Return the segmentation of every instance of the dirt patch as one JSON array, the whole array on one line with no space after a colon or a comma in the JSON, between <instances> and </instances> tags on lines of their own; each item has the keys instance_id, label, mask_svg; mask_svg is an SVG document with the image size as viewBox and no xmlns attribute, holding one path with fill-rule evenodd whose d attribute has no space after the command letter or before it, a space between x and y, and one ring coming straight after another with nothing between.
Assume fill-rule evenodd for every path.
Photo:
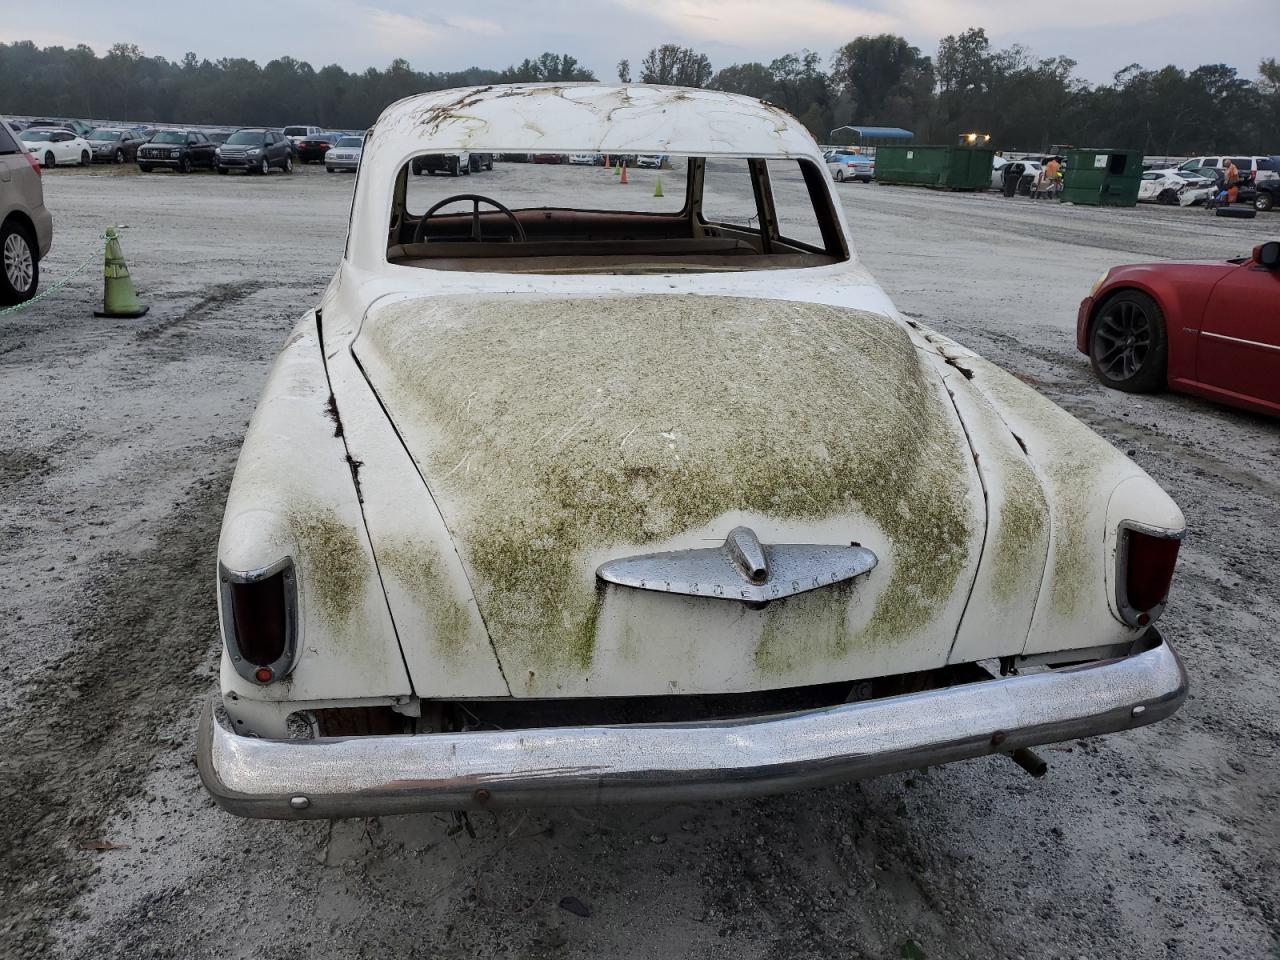
<instances>
[{"instance_id":1,"label":"dirt patch","mask_svg":"<svg viewBox=\"0 0 1280 960\"><path fill-rule=\"evenodd\" d=\"M47 472L50 468L49 458L39 453L28 450L0 450L0 490L36 479Z\"/></svg>"},{"instance_id":2,"label":"dirt patch","mask_svg":"<svg viewBox=\"0 0 1280 960\"><path fill-rule=\"evenodd\" d=\"M179 326L192 325L202 318L222 309L240 303L251 296L265 285L260 281L240 281L214 285L206 290L195 304L184 311L138 331L135 335L136 339L143 342L155 340Z\"/></svg>"},{"instance_id":3,"label":"dirt patch","mask_svg":"<svg viewBox=\"0 0 1280 960\"><path fill-rule=\"evenodd\" d=\"M46 956L50 945L47 931L93 874L95 851L80 849L100 839L104 820L139 790L155 754L171 747L158 739L153 720L206 689L209 681L194 672L216 642L216 610L210 570L229 474L197 483L184 503L157 534L156 545L138 557L119 557L118 573L98 585L93 613L76 632L74 653L43 676L35 676L19 709L0 718L0 742L5 743L0 792L6 811L0 822L0 848L5 849L5 868L0 879L0 930L12 923L20 956Z\"/></svg>"}]
</instances>

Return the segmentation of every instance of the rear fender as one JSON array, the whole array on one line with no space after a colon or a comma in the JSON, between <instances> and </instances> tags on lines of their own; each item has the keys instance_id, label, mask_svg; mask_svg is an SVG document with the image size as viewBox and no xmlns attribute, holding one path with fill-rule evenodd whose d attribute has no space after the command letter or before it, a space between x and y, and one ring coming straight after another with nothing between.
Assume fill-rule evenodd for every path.
<instances>
[{"instance_id":1,"label":"rear fender","mask_svg":"<svg viewBox=\"0 0 1280 960\"><path fill-rule=\"evenodd\" d=\"M1025 450L1025 462L1039 482L1048 512L1048 539L1043 571L1023 652L1027 654L1126 642L1135 639L1141 631L1126 624L1119 613L1115 588L1115 567L1120 525L1125 521L1179 535L1186 524L1177 505L1144 471L1090 429L1020 380L944 337L932 333L928 338L952 366L961 370L968 385L982 397L991 412ZM952 660L971 659L978 646L964 644L968 628L991 616L990 608L975 588ZM998 548L984 550L977 585L995 572L989 565L997 562ZM988 546L999 543L999 531L989 521ZM1006 575L995 576L992 589L1003 587Z\"/></svg>"},{"instance_id":2,"label":"rear fender","mask_svg":"<svg viewBox=\"0 0 1280 960\"><path fill-rule=\"evenodd\" d=\"M246 435L230 489L218 547L220 569L243 576L291 561L297 590L297 658L290 674L264 686L226 669L228 636L224 633L223 693L233 713L235 701L290 701L364 697L399 697L412 693L368 539L343 440L336 433L314 314L308 314L299 322L276 361Z\"/></svg>"}]
</instances>

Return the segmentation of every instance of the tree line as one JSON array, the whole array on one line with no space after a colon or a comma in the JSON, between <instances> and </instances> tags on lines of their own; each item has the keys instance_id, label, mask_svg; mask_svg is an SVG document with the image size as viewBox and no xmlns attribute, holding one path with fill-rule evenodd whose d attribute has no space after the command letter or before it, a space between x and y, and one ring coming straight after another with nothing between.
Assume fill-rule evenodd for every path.
<instances>
[{"instance_id":1,"label":"tree line","mask_svg":"<svg viewBox=\"0 0 1280 960\"><path fill-rule=\"evenodd\" d=\"M1125 66L1107 83L1092 85L1075 75L1076 62L1064 56L1040 58L1019 44L996 50L981 27L943 38L931 56L896 35L860 36L838 48L826 59L810 49L787 53L769 62L736 63L716 70L706 54L672 43L654 48L639 62L633 78L630 60L617 63L618 79L716 89L759 97L791 111L821 142L829 142L831 129L844 125L902 126L913 131L917 143L951 143L962 132L990 133L995 146L1034 151L1060 144L1138 148L1151 155L1280 152L1280 64L1272 57L1259 64L1259 80L1249 80L1224 63L1194 68ZM545 53L499 70L476 67L458 71L418 71L402 58L385 68L352 73L335 64L317 68L288 56L262 65L244 58L203 59L190 52L178 62L144 54L135 44L117 44L101 57L88 46L40 48L27 40L0 45L0 109L15 113L170 123L279 126L300 122L351 130L369 126L387 104L411 94L459 86L522 81L595 81L597 76L569 54Z\"/></svg>"}]
</instances>

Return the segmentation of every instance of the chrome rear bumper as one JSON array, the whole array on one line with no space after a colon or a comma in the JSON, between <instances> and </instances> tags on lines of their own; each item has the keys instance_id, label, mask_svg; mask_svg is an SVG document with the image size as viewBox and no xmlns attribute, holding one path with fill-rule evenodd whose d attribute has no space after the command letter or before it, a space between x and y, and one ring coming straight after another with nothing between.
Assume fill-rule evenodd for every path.
<instances>
[{"instance_id":1,"label":"chrome rear bumper","mask_svg":"<svg viewBox=\"0 0 1280 960\"><path fill-rule=\"evenodd\" d=\"M197 763L205 786L222 808L241 816L284 819L372 816L431 810L509 806L707 799L756 795L873 776L1073 738L1125 730L1167 717L1181 705L1189 688L1186 673L1170 645L1163 643L1128 657L1042 673L1008 677L908 695L756 719L690 724L586 727L290 741L265 740L237 735L215 719L213 700L206 704L201 720Z\"/></svg>"}]
</instances>

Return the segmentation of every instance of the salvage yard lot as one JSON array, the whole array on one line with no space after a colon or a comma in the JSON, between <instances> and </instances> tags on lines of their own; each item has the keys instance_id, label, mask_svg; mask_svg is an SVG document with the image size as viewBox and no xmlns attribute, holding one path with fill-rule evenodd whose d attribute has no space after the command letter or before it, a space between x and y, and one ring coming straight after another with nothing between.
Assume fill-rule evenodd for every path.
<instances>
[{"instance_id":1,"label":"salvage yard lot","mask_svg":"<svg viewBox=\"0 0 1280 960\"><path fill-rule=\"evenodd\" d=\"M472 816L469 827L440 814L323 824L237 821L216 809L199 786L193 761L196 710L217 683L213 553L231 466L270 363L296 317L316 301L341 255L352 180L314 167L266 177L138 175L119 168L46 173L46 200L55 217L55 246L43 266L45 289L92 253L105 225L125 223L124 250L149 314L137 320L94 319L102 284L95 265L58 294L0 320L0 581L0 696L3 881L0 956L116 957L897 957L911 940L929 957L1257 957L1279 948L1280 671L1274 628L1280 617L1280 423L1180 396L1133 397L1101 389L1073 345L1075 306L1105 267L1149 258L1231 257L1280 234L1280 214L1233 222L1181 208L1096 209L850 183L838 185L861 257L903 311L1013 371L1128 453L1180 502L1190 526L1164 628L1185 660L1194 688L1183 710L1157 726L1045 749L1051 772L1036 782L1002 757L762 800L662 807L563 809ZM557 205L613 175L605 169L499 164L492 173L414 181L422 206L458 191ZM651 203L655 172L633 171L626 187L640 209Z\"/></svg>"}]
</instances>

